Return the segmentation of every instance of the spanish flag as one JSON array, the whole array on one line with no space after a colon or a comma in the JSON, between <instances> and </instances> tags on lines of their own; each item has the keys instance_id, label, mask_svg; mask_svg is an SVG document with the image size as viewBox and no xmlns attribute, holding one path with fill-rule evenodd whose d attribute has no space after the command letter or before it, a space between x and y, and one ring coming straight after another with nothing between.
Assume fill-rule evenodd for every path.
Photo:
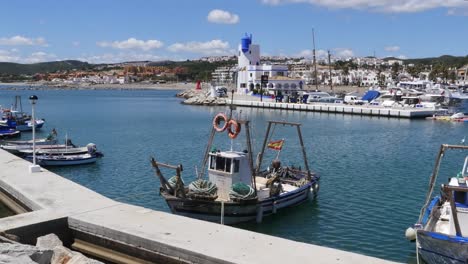
<instances>
[{"instance_id":1,"label":"spanish flag","mask_svg":"<svg viewBox=\"0 0 468 264\"><path fill-rule=\"evenodd\" d=\"M267 146L272 149L277 150L281 150L284 142L284 139L280 140L274 141L269 142Z\"/></svg>"}]
</instances>

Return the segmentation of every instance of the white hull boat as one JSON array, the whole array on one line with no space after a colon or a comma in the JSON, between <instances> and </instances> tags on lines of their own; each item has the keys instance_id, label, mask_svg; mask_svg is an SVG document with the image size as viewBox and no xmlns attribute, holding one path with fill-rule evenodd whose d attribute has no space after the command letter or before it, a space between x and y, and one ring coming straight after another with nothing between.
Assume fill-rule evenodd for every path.
<instances>
[{"instance_id":1,"label":"white hull boat","mask_svg":"<svg viewBox=\"0 0 468 264\"><path fill-rule=\"evenodd\" d=\"M87 164L94 163L97 161L98 156L94 154L82 154L78 155L36 155L36 164L43 166L67 166ZM32 161L33 157L32 155L27 157L27 159Z\"/></svg>"},{"instance_id":2,"label":"white hull boat","mask_svg":"<svg viewBox=\"0 0 468 264\"><path fill-rule=\"evenodd\" d=\"M407 238L411 240L416 240L417 252L417 257L423 259L427 264L462 263L467 263L468 257L468 156L466 156L464 165L462 171L455 176L450 178L448 184L442 184L441 189L441 195L432 198L433 189L436 182L442 158L447 150L451 149L462 150L468 150L468 146L460 145L442 145L430 180L429 188L425 203L421 211L418 221L414 226L407 229L406 234Z\"/></svg>"}]
</instances>

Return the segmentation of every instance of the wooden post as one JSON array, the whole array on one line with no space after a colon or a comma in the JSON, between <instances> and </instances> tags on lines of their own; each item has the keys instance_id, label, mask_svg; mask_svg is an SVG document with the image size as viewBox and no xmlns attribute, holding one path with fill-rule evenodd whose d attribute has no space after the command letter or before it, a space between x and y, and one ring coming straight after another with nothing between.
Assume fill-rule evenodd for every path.
<instances>
[{"instance_id":1,"label":"wooden post","mask_svg":"<svg viewBox=\"0 0 468 264\"><path fill-rule=\"evenodd\" d=\"M455 191L454 188L449 188L452 186L445 186L445 184L443 188L445 193L449 198L452 216L455 228L456 234L456 235L461 237L462 235L458 217L457 211L455 203L454 192ZM465 192L467 191L463 188L462 190Z\"/></svg>"},{"instance_id":2,"label":"wooden post","mask_svg":"<svg viewBox=\"0 0 468 264\"><path fill-rule=\"evenodd\" d=\"M158 164L154 158L151 158L151 162L153 167L155 168L156 174L160 180L161 186L166 192L174 193L174 190L169 184L162 174L159 168Z\"/></svg>"}]
</instances>

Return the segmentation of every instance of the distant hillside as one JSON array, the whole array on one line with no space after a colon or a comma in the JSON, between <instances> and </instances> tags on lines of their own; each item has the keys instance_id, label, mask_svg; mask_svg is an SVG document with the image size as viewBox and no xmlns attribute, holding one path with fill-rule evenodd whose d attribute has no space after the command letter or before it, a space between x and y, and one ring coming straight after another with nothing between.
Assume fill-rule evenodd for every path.
<instances>
[{"instance_id":1,"label":"distant hillside","mask_svg":"<svg viewBox=\"0 0 468 264\"><path fill-rule=\"evenodd\" d=\"M442 64L446 65L450 67L456 67L458 68L468 64L468 55L464 57L459 57L447 55L443 55L443 56L431 58L412 59L408 59L404 60L406 64L418 64L431 65Z\"/></svg>"},{"instance_id":2,"label":"distant hillside","mask_svg":"<svg viewBox=\"0 0 468 264\"><path fill-rule=\"evenodd\" d=\"M70 70L74 69L81 70L93 68L93 65L88 63L74 60L68 60L64 61L60 61L48 62L29 64L24 64L5 62L0 62L0 74L6 74L19 75L24 74L31 75L37 73L50 73L59 71Z\"/></svg>"}]
</instances>

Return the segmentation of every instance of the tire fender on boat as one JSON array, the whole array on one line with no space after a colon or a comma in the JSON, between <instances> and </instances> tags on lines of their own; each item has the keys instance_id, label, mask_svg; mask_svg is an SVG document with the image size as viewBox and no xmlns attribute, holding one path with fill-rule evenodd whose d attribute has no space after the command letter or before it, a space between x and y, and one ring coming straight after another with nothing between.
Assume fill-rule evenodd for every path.
<instances>
[{"instance_id":1,"label":"tire fender on boat","mask_svg":"<svg viewBox=\"0 0 468 264\"><path fill-rule=\"evenodd\" d=\"M317 182L313 184L312 187L313 195L315 196L317 195L320 188L319 184L317 183L319 182Z\"/></svg>"},{"instance_id":2,"label":"tire fender on boat","mask_svg":"<svg viewBox=\"0 0 468 264\"><path fill-rule=\"evenodd\" d=\"M229 138L234 139L237 137L241 130L241 125L236 121L232 119L227 123L228 134Z\"/></svg>"},{"instance_id":3,"label":"tire fender on boat","mask_svg":"<svg viewBox=\"0 0 468 264\"><path fill-rule=\"evenodd\" d=\"M214 129L218 132L221 132L225 131L228 125L228 120L227 116L223 113L219 113L214 117L213 121L213 125ZM221 122L224 122L224 125L220 127Z\"/></svg>"}]
</instances>

